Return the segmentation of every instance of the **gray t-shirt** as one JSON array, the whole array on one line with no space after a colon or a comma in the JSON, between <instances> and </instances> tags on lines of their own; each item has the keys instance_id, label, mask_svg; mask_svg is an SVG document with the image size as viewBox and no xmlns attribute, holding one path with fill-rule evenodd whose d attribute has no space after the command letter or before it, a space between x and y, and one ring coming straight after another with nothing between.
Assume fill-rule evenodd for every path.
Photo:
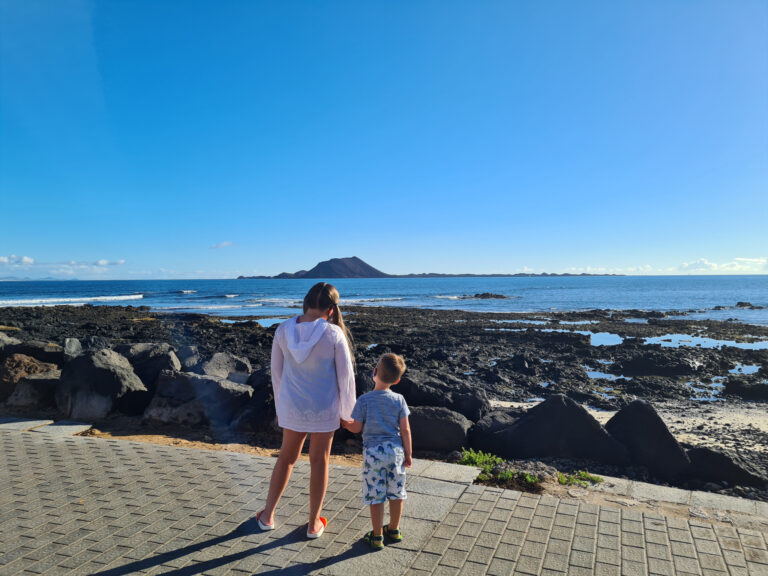
<instances>
[{"instance_id":1,"label":"gray t-shirt","mask_svg":"<svg viewBox=\"0 0 768 576\"><path fill-rule=\"evenodd\" d=\"M363 423L362 437L364 447L368 448L389 441L402 446L402 439L400 435L399 423L400 419L408 416L411 413L403 396L388 389L386 390L374 390L359 397L351 415L354 420Z\"/></svg>"}]
</instances>

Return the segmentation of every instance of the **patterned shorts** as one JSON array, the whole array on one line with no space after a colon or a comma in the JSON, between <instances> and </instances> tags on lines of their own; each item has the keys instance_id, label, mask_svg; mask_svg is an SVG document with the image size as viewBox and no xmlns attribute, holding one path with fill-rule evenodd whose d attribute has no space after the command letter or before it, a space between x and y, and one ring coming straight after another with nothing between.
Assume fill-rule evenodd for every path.
<instances>
[{"instance_id":1,"label":"patterned shorts","mask_svg":"<svg viewBox=\"0 0 768 576\"><path fill-rule=\"evenodd\" d=\"M378 504L383 503L387 500L406 499L405 483L406 477L404 465L404 451L402 446L388 441L378 445L364 449L363 478L363 501L365 505Z\"/></svg>"}]
</instances>

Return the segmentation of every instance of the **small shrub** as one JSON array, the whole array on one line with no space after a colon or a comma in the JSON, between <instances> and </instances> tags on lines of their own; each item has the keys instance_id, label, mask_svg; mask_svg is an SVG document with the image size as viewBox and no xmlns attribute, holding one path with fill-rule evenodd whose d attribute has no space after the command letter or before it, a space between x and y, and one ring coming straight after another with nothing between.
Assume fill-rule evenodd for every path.
<instances>
[{"instance_id":1,"label":"small shrub","mask_svg":"<svg viewBox=\"0 0 768 576\"><path fill-rule=\"evenodd\" d=\"M505 488L511 489L515 489L527 492L540 492L542 489L541 485L542 481L538 476L532 475L521 471L506 469L498 472L494 477L490 479L488 483Z\"/></svg>"},{"instance_id":2,"label":"small shrub","mask_svg":"<svg viewBox=\"0 0 768 576\"><path fill-rule=\"evenodd\" d=\"M476 479L477 483L530 492L542 492L541 479L537 476L510 469L499 469L499 465L503 463L503 459L495 455L471 449L462 449L461 459L457 460L459 464L478 467L482 470Z\"/></svg>"},{"instance_id":3,"label":"small shrub","mask_svg":"<svg viewBox=\"0 0 768 576\"><path fill-rule=\"evenodd\" d=\"M495 466L503 462L503 459L495 455L489 453L485 453L481 451L476 451L470 448L471 449L462 449L462 455L458 462L459 464L479 467L485 475L490 475Z\"/></svg>"},{"instance_id":4,"label":"small shrub","mask_svg":"<svg viewBox=\"0 0 768 576\"><path fill-rule=\"evenodd\" d=\"M584 470L580 470L570 474L566 474L558 471L558 483L565 486L574 485L585 487L603 482L603 478L599 476L591 474Z\"/></svg>"}]
</instances>

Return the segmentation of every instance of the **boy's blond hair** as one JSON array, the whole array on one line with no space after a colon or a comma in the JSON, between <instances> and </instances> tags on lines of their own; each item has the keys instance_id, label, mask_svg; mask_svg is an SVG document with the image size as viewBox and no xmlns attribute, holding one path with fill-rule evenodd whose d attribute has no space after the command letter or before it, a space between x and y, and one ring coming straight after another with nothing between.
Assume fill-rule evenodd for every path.
<instances>
[{"instance_id":1,"label":"boy's blond hair","mask_svg":"<svg viewBox=\"0 0 768 576\"><path fill-rule=\"evenodd\" d=\"M382 381L387 384L394 384L399 381L406 370L406 365L404 359L399 355L391 353L388 353L381 356L377 365L377 374Z\"/></svg>"}]
</instances>

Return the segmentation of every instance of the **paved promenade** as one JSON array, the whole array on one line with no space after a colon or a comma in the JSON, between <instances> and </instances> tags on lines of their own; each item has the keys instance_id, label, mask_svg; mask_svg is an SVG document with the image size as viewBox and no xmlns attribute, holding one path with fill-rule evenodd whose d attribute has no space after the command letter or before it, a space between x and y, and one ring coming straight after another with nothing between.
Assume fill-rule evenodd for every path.
<instances>
[{"instance_id":1,"label":"paved promenade","mask_svg":"<svg viewBox=\"0 0 768 576\"><path fill-rule=\"evenodd\" d=\"M368 511L361 506L359 469L332 467L325 511L330 523L322 539L305 540L309 465L300 461L277 513L278 530L260 534L251 517L262 507L274 459L225 452L192 450L120 441L68 436L66 426L29 429L9 423L0 426L0 574L82 574L116 576L138 573L175 575L211 574L436 575L634 575L663 574L768 576L767 530L742 528L701 519L665 516L632 510L472 485L473 469L440 463L416 462L410 476L403 524L405 541L375 553L359 542L369 527Z\"/></svg>"}]
</instances>

